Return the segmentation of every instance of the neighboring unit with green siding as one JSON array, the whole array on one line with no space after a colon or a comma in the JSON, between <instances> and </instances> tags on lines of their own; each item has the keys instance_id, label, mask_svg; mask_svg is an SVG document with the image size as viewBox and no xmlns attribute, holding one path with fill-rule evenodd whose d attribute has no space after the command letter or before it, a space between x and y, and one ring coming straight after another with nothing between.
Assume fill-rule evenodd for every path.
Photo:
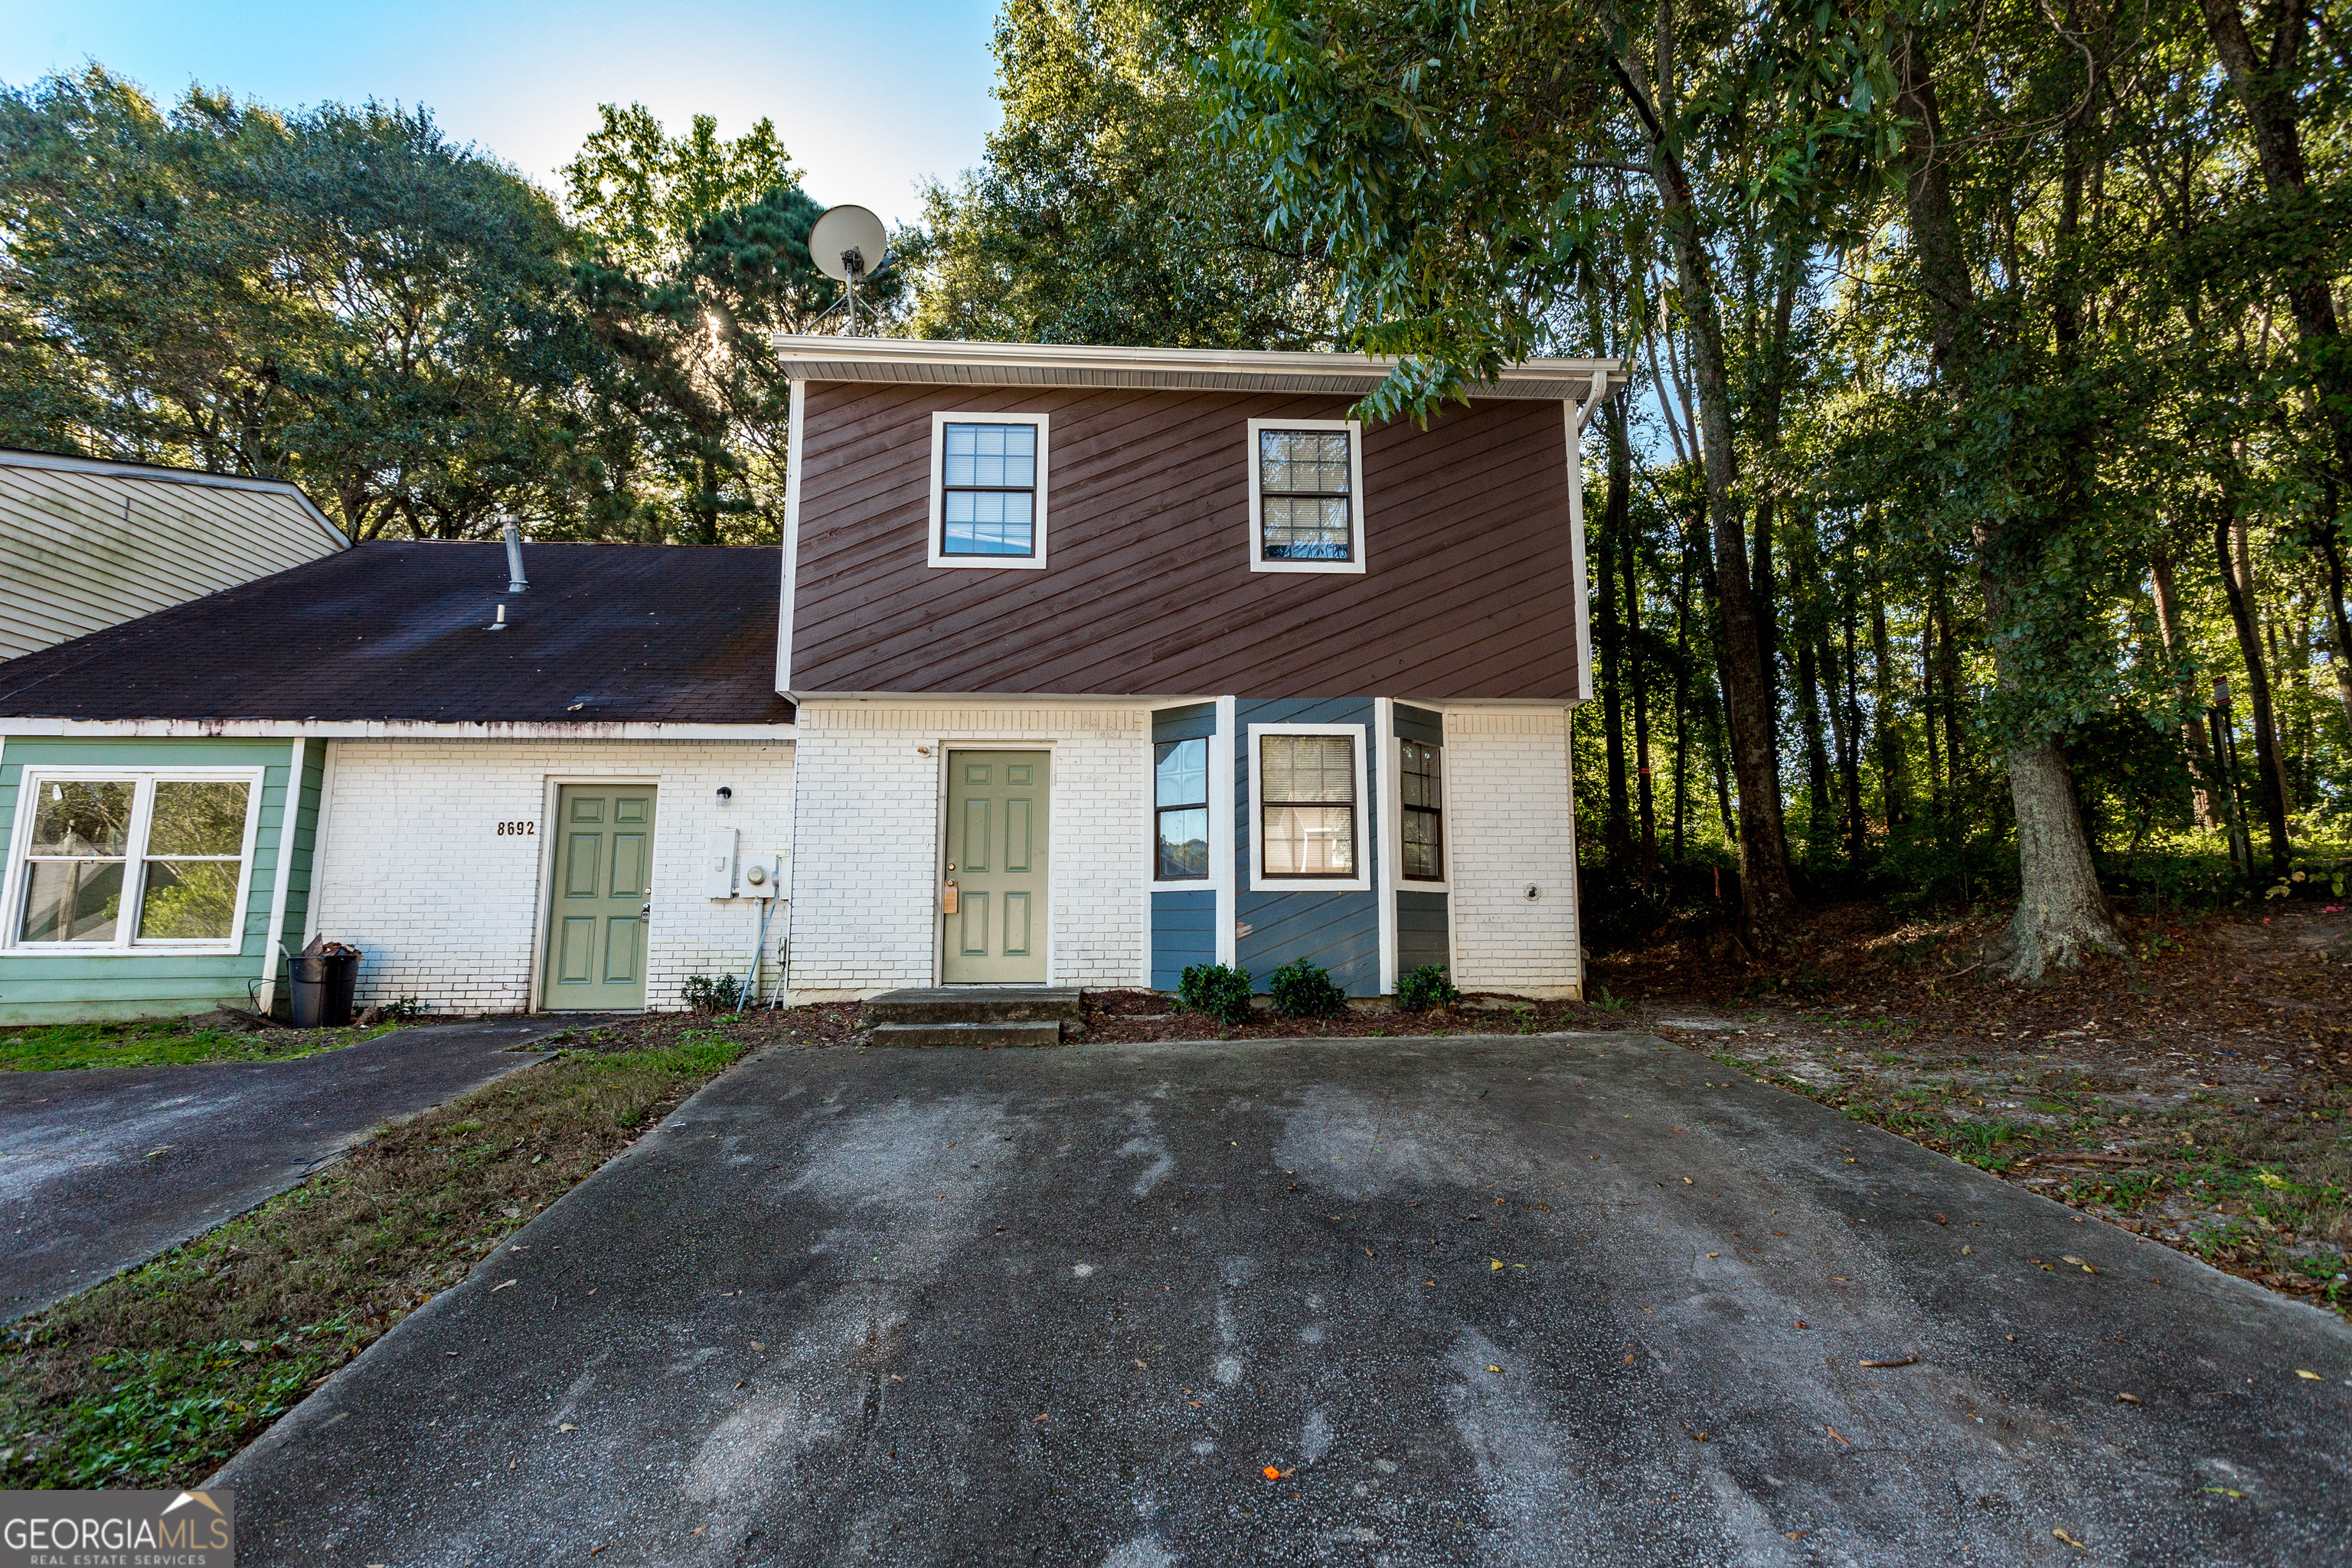
<instances>
[{"instance_id":1,"label":"neighboring unit with green siding","mask_svg":"<svg viewBox=\"0 0 2352 1568\"><path fill-rule=\"evenodd\" d=\"M308 908L325 745L320 740L134 738L81 739L11 735L0 738L0 868L10 869L0 928L0 1025L169 1016L205 1011L221 1004L251 1006L274 972L282 996L286 961L269 948L274 919L283 947L299 947ZM75 942L24 944L27 875L16 836L31 832L35 803L21 801L26 769L56 769L90 775L188 768L249 769L258 772L260 793L249 858L244 861L242 920L215 951L86 947ZM278 905L280 857L287 856L283 910ZM125 898L118 920L136 921L137 911ZM158 834L150 855L168 847ZM151 858L149 877L162 875ZM289 793L294 812L288 835Z\"/></svg>"}]
</instances>

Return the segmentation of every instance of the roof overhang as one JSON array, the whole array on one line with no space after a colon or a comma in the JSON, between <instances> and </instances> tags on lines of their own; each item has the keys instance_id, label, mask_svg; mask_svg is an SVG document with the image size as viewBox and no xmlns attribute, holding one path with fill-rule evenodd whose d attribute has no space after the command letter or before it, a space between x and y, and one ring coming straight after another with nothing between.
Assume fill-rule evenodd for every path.
<instances>
[{"instance_id":1,"label":"roof overhang","mask_svg":"<svg viewBox=\"0 0 2352 1568\"><path fill-rule=\"evenodd\" d=\"M1215 390L1362 396L1382 385L1397 361L1356 353L1110 347L779 334L770 340L786 376L798 380L984 386L1111 387L1176 391ZM1604 374L1609 393L1629 381L1624 361L1542 357L1507 367L1496 381L1468 389L1481 398L1582 402L1591 396L1595 374Z\"/></svg>"},{"instance_id":2,"label":"roof overhang","mask_svg":"<svg viewBox=\"0 0 2352 1568\"><path fill-rule=\"evenodd\" d=\"M76 473L156 483L279 496L292 500L338 549L349 548L352 542L293 482L218 474L164 467L0 447L0 467Z\"/></svg>"},{"instance_id":3,"label":"roof overhang","mask_svg":"<svg viewBox=\"0 0 2352 1568\"><path fill-rule=\"evenodd\" d=\"M593 722L507 721L453 722L386 720L179 719L91 720L0 716L0 737L220 739L226 738L532 741L793 741L797 725L607 721Z\"/></svg>"}]
</instances>

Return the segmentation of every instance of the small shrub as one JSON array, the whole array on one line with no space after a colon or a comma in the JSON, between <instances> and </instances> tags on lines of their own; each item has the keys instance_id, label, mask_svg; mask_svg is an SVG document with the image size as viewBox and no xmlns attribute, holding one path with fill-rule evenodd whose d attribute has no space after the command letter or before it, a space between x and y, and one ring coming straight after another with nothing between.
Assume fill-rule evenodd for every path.
<instances>
[{"instance_id":1,"label":"small shrub","mask_svg":"<svg viewBox=\"0 0 2352 1568\"><path fill-rule=\"evenodd\" d=\"M405 1023L426 1015L429 1005L414 994L405 994L394 1001L381 1004L383 1020L392 1023Z\"/></svg>"},{"instance_id":2,"label":"small shrub","mask_svg":"<svg viewBox=\"0 0 2352 1568\"><path fill-rule=\"evenodd\" d=\"M715 979L698 972L688 978L681 987L680 997L695 1013L702 1015L736 1011L740 997L741 984L735 976L723 974Z\"/></svg>"},{"instance_id":3,"label":"small shrub","mask_svg":"<svg viewBox=\"0 0 2352 1568\"><path fill-rule=\"evenodd\" d=\"M1397 981L1396 1004L1404 1010L1420 1011L1450 1007L1459 1000L1461 994L1450 981L1443 964L1430 963L1420 966Z\"/></svg>"},{"instance_id":4,"label":"small shrub","mask_svg":"<svg viewBox=\"0 0 2352 1568\"><path fill-rule=\"evenodd\" d=\"M1252 983L1246 972L1237 967L1211 963L1188 966L1181 973L1179 996L1188 1009L1207 1015L1230 1026L1247 1023L1251 1008Z\"/></svg>"},{"instance_id":5,"label":"small shrub","mask_svg":"<svg viewBox=\"0 0 2352 1568\"><path fill-rule=\"evenodd\" d=\"M1598 996L1592 1000L1592 1005L1602 1012L1613 1014L1624 1011L1628 1005L1628 999L1615 996L1604 982L1598 988Z\"/></svg>"},{"instance_id":6,"label":"small shrub","mask_svg":"<svg viewBox=\"0 0 2352 1568\"><path fill-rule=\"evenodd\" d=\"M1302 959L1277 968L1270 978L1269 988L1276 1010L1287 1017L1316 1018L1333 1016L1346 1009L1346 994L1323 968Z\"/></svg>"}]
</instances>

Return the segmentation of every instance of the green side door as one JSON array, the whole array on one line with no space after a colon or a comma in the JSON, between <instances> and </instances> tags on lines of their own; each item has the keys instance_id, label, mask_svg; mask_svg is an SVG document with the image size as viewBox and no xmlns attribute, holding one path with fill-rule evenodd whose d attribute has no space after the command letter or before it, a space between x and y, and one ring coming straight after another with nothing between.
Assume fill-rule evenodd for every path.
<instances>
[{"instance_id":1,"label":"green side door","mask_svg":"<svg viewBox=\"0 0 2352 1568\"><path fill-rule=\"evenodd\" d=\"M656 795L652 785L562 785L558 792L555 854L541 1006L550 1011L637 1010L645 1007L645 964Z\"/></svg>"},{"instance_id":2,"label":"green side door","mask_svg":"<svg viewBox=\"0 0 2352 1568\"><path fill-rule=\"evenodd\" d=\"M1047 978L1046 961L1049 752L955 751L949 757L946 876L957 886L956 910L944 916L942 980L948 983L1043 984Z\"/></svg>"}]
</instances>

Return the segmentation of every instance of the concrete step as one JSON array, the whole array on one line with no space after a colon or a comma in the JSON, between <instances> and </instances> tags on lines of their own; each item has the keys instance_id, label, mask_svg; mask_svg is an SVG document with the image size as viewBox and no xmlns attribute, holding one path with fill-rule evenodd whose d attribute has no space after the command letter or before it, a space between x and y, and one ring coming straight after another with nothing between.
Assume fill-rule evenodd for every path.
<instances>
[{"instance_id":1,"label":"concrete step","mask_svg":"<svg viewBox=\"0 0 2352 1568\"><path fill-rule=\"evenodd\" d=\"M909 988L886 993L865 1001L859 1022L866 1026L887 1025L1056 1022L1079 1022L1081 992L1075 987L959 987Z\"/></svg>"},{"instance_id":2,"label":"concrete step","mask_svg":"<svg viewBox=\"0 0 2352 1568\"><path fill-rule=\"evenodd\" d=\"M1062 1026L1059 1020L1029 1021L912 1023L886 1023L874 1026L867 1031L867 1042L873 1046L905 1047L1030 1047L1055 1046L1062 1042Z\"/></svg>"}]
</instances>

